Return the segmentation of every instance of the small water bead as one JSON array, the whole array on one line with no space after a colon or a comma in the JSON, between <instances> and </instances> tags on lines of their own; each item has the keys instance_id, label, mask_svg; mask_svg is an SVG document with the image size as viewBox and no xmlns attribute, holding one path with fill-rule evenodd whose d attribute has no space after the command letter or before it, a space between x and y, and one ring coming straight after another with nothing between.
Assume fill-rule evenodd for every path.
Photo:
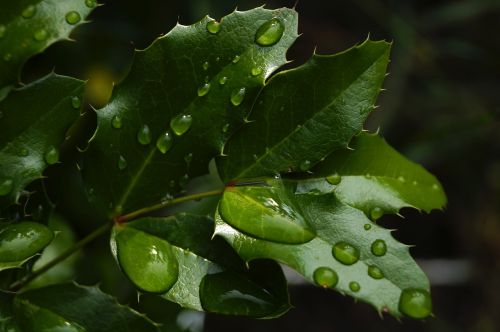
<instances>
[{"instance_id":1,"label":"small water bead","mask_svg":"<svg viewBox=\"0 0 500 332\"><path fill-rule=\"evenodd\" d=\"M232 60L233 63L235 63L239 62L240 58L240 56L239 55L235 55Z\"/></svg>"},{"instance_id":2,"label":"small water bead","mask_svg":"<svg viewBox=\"0 0 500 332\"><path fill-rule=\"evenodd\" d=\"M79 13L75 11L69 11L65 16L66 22L69 24L73 25L79 23L81 19L81 17Z\"/></svg>"},{"instance_id":3,"label":"small water bead","mask_svg":"<svg viewBox=\"0 0 500 332\"><path fill-rule=\"evenodd\" d=\"M368 268L368 275L373 278L376 279L380 279L384 278L384 275L381 269L374 265L370 265Z\"/></svg>"},{"instance_id":4,"label":"small water bead","mask_svg":"<svg viewBox=\"0 0 500 332\"><path fill-rule=\"evenodd\" d=\"M189 153L185 155L184 158L185 161L188 166L189 166L193 158L193 154L191 153Z\"/></svg>"},{"instance_id":5,"label":"small water bead","mask_svg":"<svg viewBox=\"0 0 500 332\"><path fill-rule=\"evenodd\" d=\"M114 115L111 121L112 127L116 129L120 129L122 126L122 120L120 115Z\"/></svg>"},{"instance_id":6,"label":"small water bead","mask_svg":"<svg viewBox=\"0 0 500 332\"><path fill-rule=\"evenodd\" d=\"M202 66L205 71L209 69L209 65L210 66L208 61L205 61Z\"/></svg>"},{"instance_id":7,"label":"small water bead","mask_svg":"<svg viewBox=\"0 0 500 332\"><path fill-rule=\"evenodd\" d=\"M243 101L244 97L245 97L246 89L247 88L243 87L233 91L233 92L230 99L232 104L235 106L239 106Z\"/></svg>"},{"instance_id":8,"label":"small water bead","mask_svg":"<svg viewBox=\"0 0 500 332\"><path fill-rule=\"evenodd\" d=\"M349 287L352 292L359 292L361 288L360 284L359 283L355 281L352 281L349 283Z\"/></svg>"},{"instance_id":9,"label":"small water bead","mask_svg":"<svg viewBox=\"0 0 500 332\"><path fill-rule=\"evenodd\" d=\"M300 166L299 164L299 169L302 171L306 171L310 169L312 165L311 161L306 159L306 160L301 161Z\"/></svg>"},{"instance_id":10,"label":"small water bead","mask_svg":"<svg viewBox=\"0 0 500 332\"><path fill-rule=\"evenodd\" d=\"M226 84L226 83L228 79L226 76L224 76L219 79L219 83L221 86Z\"/></svg>"},{"instance_id":11,"label":"small water bead","mask_svg":"<svg viewBox=\"0 0 500 332\"><path fill-rule=\"evenodd\" d=\"M216 34L220 31L221 27L221 24L218 22L214 20L210 20L212 21L207 22L206 27L207 31L212 34Z\"/></svg>"},{"instance_id":12,"label":"small water bead","mask_svg":"<svg viewBox=\"0 0 500 332\"><path fill-rule=\"evenodd\" d=\"M359 249L348 243L343 241L340 241L333 246L332 251L333 256L336 260L345 265L351 265L355 263L359 260L360 253Z\"/></svg>"},{"instance_id":13,"label":"small water bead","mask_svg":"<svg viewBox=\"0 0 500 332\"><path fill-rule=\"evenodd\" d=\"M222 132L224 133L228 132L230 125L231 124L227 123L222 127Z\"/></svg>"},{"instance_id":14,"label":"small water bead","mask_svg":"<svg viewBox=\"0 0 500 332\"><path fill-rule=\"evenodd\" d=\"M205 84L198 88L197 93L199 97L201 97L207 95L210 90L210 83L205 83Z\"/></svg>"},{"instance_id":15,"label":"small water bead","mask_svg":"<svg viewBox=\"0 0 500 332\"><path fill-rule=\"evenodd\" d=\"M315 270L313 274L313 278L316 284L322 287L327 288L331 288L335 287L338 282L338 275L335 271L330 268L326 267L320 267Z\"/></svg>"},{"instance_id":16,"label":"small water bead","mask_svg":"<svg viewBox=\"0 0 500 332\"><path fill-rule=\"evenodd\" d=\"M431 188L433 188L431 189L436 191L439 190L439 185L437 184L433 184Z\"/></svg>"},{"instance_id":17,"label":"small water bead","mask_svg":"<svg viewBox=\"0 0 500 332\"><path fill-rule=\"evenodd\" d=\"M76 109L80 109L81 105L81 101L79 97L78 96L74 96L73 98L72 96L71 103L73 108Z\"/></svg>"},{"instance_id":18,"label":"small water bead","mask_svg":"<svg viewBox=\"0 0 500 332\"><path fill-rule=\"evenodd\" d=\"M124 170L127 166L127 162L125 158L121 155L120 154L118 161L118 167L120 170Z\"/></svg>"},{"instance_id":19,"label":"small water bead","mask_svg":"<svg viewBox=\"0 0 500 332\"><path fill-rule=\"evenodd\" d=\"M179 180L179 185L182 189L186 188L187 185L189 181L189 177L188 174L184 174Z\"/></svg>"},{"instance_id":20,"label":"small water bead","mask_svg":"<svg viewBox=\"0 0 500 332\"><path fill-rule=\"evenodd\" d=\"M412 183L414 186L418 185L418 183L415 179Z\"/></svg>"},{"instance_id":21,"label":"small water bead","mask_svg":"<svg viewBox=\"0 0 500 332\"><path fill-rule=\"evenodd\" d=\"M173 144L173 139L172 134L168 131L166 131L166 132L159 136L156 142L156 146L159 151L163 154L164 154L168 151L169 151Z\"/></svg>"},{"instance_id":22,"label":"small water bead","mask_svg":"<svg viewBox=\"0 0 500 332\"><path fill-rule=\"evenodd\" d=\"M192 124L192 116L187 114L179 114L170 121L170 126L171 128L177 136L180 136L187 132L190 128Z\"/></svg>"},{"instance_id":23,"label":"small water bead","mask_svg":"<svg viewBox=\"0 0 500 332\"><path fill-rule=\"evenodd\" d=\"M7 53L3 56L3 60L6 62L8 62L12 59L12 55L11 53Z\"/></svg>"},{"instance_id":24,"label":"small water bead","mask_svg":"<svg viewBox=\"0 0 500 332\"><path fill-rule=\"evenodd\" d=\"M258 67L254 67L253 69L252 67L251 74L252 76L256 76L260 75L263 71L262 68Z\"/></svg>"},{"instance_id":25,"label":"small water bead","mask_svg":"<svg viewBox=\"0 0 500 332\"><path fill-rule=\"evenodd\" d=\"M400 175L397 179L399 182L403 183L407 182L406 181L405 177L401 176Z\"/></svg>"},{"instance_id":26,"label":"small water bead","mask_svg":"<svg viewBox=\"0 0 500 332\"><path fill-rule=\"evenodd\" d=\"M375 221L382 217L384 213L382 209L378 207L374 207L370 212L370 215L371 219Z\"/></svg>"},{"instance_id":27,"label":"small water bead","mask_svg":"<svg viewBox=\"0 0 500 332\"><path fill-rule=\"evenodd\" d=\"M0 25L0 39L4 37L6 31L6 27L4 25Z\"/></svg>"},{"instance_id":28,"label":"small water bead","mask_svg":"<svg viewBox=\"0 0 500 332\"><path fill-rule=\"evenodd\" d=\"M421 289L409 288L402 291L399 301L399 310L406 315L413 318L417 319L421 319L429 316L432 312L432 303L430 295L428 291Z\"/></svg>"},{"instance_id":29,"label":"small water bead","mask_svg":"<svg viewBox=\"0 0 500 332\"><path fill-rule=\"evenodd\" d=\"M91 8L95 7L97 3L96 0L85 0L85 5L89 8Z\"/></svg>"},{"instance_id":30,"label":"small water bead","mask_svg":"<svg viewBox=\"0 0 500 332\"><path fill-rule=\"evenodd\" d=\"M271 46L277 43L281 38L283 34L284 30L284 26L280 20L276 18L273 18L260 26L257 30L255 36L255 41L258 45L263 46Z\"/></svg>"},{"instance_id":31,"label":"small water bead","mask_svg":"<svg viewBox=\"0 0 500 332\"><path fill-rule=\"evenodd\" d=\"M374 241L371 246L371 251L373 255L378 256L382 256L386 254L387 250L387 246L385 241L381 239L378 239Z\"/></svg>"},{"instance_id":32,"label":"small water bead","mask_svg":"<svg viewBox=\"0 0 500 332\"><path fill-rule=\"evenodd\" d=\"M0 196L5 196L9 194L13 189L14 183L12 179L7 179L0 182Z\"/></svg>"},{"instance_id":33,"label":"small water bead","mask_svg":"<svg viewBox=\"0 0 500 332\"><path fill-rule=\"evenodd\" d=\"M24 9L21 14L23 18L30 18L34 16L36 12L36 7L34 5L30 5Z\"/></svg>"},{"instance_id":34,"label":"small water bead","mask_svg":"<svg viewBox=\"0 0 500 332\"><path fill-rule=\"evenodd\" d=\"M19 151L19 155L23 157L25 157L29 155L29 150L27 148L23 148Z\"/></svg>"},{"instance_id":35,"label":"small water bead","mask_svg":"<svg viewBox=\"0 0 500 332\"><path fill-rule=\"evenodd\" d=\"M48 36L48 32L44 29L43 28L36 30L33 35L33 38L37 41L42 41L46 40Z\"/></svg>"},{"instance_id":36,"label":"small water bead","mask_svg":"<svg viewBox=\"0 0 500 332\"><path fill-rule=\"evenodd\" d=\"M57 149L53 146L47 150L47 151L44 156L45 162L50 165L57 163L59 159L59 153Z\"/></svg>"},{"instance_id":37,"label":"small water bead","mask_svg":"<svg viewBox=\"0 0 500 332\"><path fill-rule=\"evenodd\" d=\"M140 127L137 133L137 138L138 142L142 145L149 145L152 139L152 134L150 129L148 125L144 125Z\"/></svg>"},{"instance_id":38,"label":"small water bead","mask_svg":"<svg viewBox=\"0 0 500 332\"><path fill-rule=\"evenodd\" d=\"M364 227L365 230L370 230L372 226L371 224L365 224Z\"/></svg>"},{"instance_id":39,"label":"small water bead","mask_svg":"<svg viewBox=\"0 0 500 332\"><path fill-rule=\"evenodd\" d=\"M341 181L341 176L337 173L335 173L326 177L327 182L331 184L332 185L338 185Z\"/></svg>"}]
</instances>

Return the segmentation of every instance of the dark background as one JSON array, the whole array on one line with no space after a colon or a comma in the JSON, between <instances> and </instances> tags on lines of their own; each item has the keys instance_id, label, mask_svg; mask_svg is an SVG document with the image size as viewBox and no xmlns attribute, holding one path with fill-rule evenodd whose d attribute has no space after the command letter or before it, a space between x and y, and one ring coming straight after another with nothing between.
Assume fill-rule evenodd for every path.
<instances>
[{"instance_id":1,"label":"dark background","mask_svg":"<svg viewBox=\"0 0 500 332\"><path fill-rule=\"evenodd\" d=\"M379 97L379 108L368 121L366 128L379 131L392 145L408 157L424 165L441 180L449 198L447 209L426 215L410 210L403 211L405 219L387 216L380 221L389 227L399 229L395 236L403 242L416 245L411 252L431 278L435 317L419 322L405 320L399 322L390 317L380 318L371 307L335 293L306 285L290 286L292 302L296 307L279 319L263 320L207 315L204 322L205 331L394 331L500 331L500 35L500 0L462 0L456 1L392 0L311 1L303 0L296 5L299 16L299 32L304 33L287 54L295 66L305 62L316 47L320 55L341 51L368 38L393 41L392 60L384 86L388 90ZM105 103L114 81L118 83L125 76L135 48L144 49L158 36L169 31L176 23L189 24L196 22L206 14L218 19L235 9L244 10L263 4L259 1L199 0L179 1L141 0L106 1L89 16L92 23L78 28L72 36L77 42L57 43L30 61L23 72L23 80L27 82L44 75L51 70L89 80L88 100L97 107ZM153 318L193 325L193 331L199 330L189 313L176 320L177 306L147 297L138 305L126 282L113 276L120 275L109 256L98 262L87 262L87 271L80 278L82 282L91 283L103 279L102 288L118 296L122 300L149 312ZM83 213L63 211L67 218L80 223L79 232L88 233L98 222ZM268 1L266 7L271 8L294 6L294 1ZM87 254L108 251L104 242L88 249Z\"/></svg>"}]
</instances>

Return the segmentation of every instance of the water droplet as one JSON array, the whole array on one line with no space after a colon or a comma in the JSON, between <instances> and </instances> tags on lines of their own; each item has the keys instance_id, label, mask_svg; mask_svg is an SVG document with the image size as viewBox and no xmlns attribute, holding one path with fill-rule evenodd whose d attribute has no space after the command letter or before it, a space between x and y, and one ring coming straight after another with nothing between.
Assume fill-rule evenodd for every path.
<instances>
[{"instance_id":1,"label":"water droplet","mask_svg":"<svg viewBox=\"0 0 500 332\"><path fill-rule=\"evenodd\" d=\"M97 3L96 0L85 0L85 5L89 8L91 8L95 7Z\"/></svg>"},{"instance_id":2,"label":"water droplet","mask_svg":"<svg viewBox=\"0 0 500 332\"><path fill-rule=\"evenodd\" d=\"M370 212L370 216L373 221L377 220L381 217L382 217L384 213L382 209L378 207L374 207Z\"/></svg>"},{"instance_id":3,"label":"water droplet","mask_svg":"<svg viewBox=\"0 0 500 332\"><path fill-rule=\"evenodd\" d=\"M228 79L226 76L224 76L219 79L219 83L221 86L226 84L226 83Z\"/></svg>"},{"instance_id":4,"label":"water droplet","mask_svg":"<svg viewBox=\"0 0 500 332\"><path fill-rule=\"evenodd\" d=\"M0 25L0 39L4 37L6 31L6 27L4 25Z\"/></svg>"},{"instance_id":5,"label":"water droplet","mask_svg":"<svg viewBox=\"0 0 500 332\"><path fill-rule=\"evenodd\" d=\"M12 58L12 54L10 53L6 53L3 57L3 58L5 62L9 62Z\"/></svg>"},{"instance_id":6,"label":"water droplet","mask_svg":"<svg viewBox=\"0 0 500 332\"><path fill-rule=\"evenodd\" d=\"M349 284L349 287L352 292L360 292L358 291L362 288L361 287L359 283L355 281L351 281Z\"/></svg>"},{"instance_id":7,"label":"water droplet","mask_svg":"<svg viewBox=\"0 0 500 332\"><path fill-rule=\"evenodd\" d=\"M327 182L331 184L332 185L338 185L341 181L341 176L337 173L335 173L326 177Z\"/></svg>"},{"instance_id":8,"label":"water droplet","mask_svg":"<svg viewBox=\"0 0 500 332\"><path fill-rule=\"evenodd\" d=\"M399 176L397 179L399 182L404 183L406 182L406 180L404 176Z\"/></svg>"},{"instance_id":9,"label":"water droplet","mask_svg":"<svg viewBox=\"0 0 500 332\"><path fill-rule=\"evenodd\" d=\"M380 279L384 278L384 275L381 269L374 265L370 265L368 268L368 275L373 278L376 279Z\"/></svg>"},{"instance_id":10,"label":"water droplet","mask_svg":"<svg viewBox=\"0 0 500 332\"><path fill-rule=\"evenodd\" d=\"M350 244L346 242L340 241L333 246L332 251L334 258L343 264L347 265L351 265L355 263L359 260L360 254L359 249Z\"/></svg>"},{"instance_id":11,"label":"water droplet","mask_svg":"<svg viewBox=\"0 0 500 332\"><path fill-rule=\"evenodd\" d=\"M239 55L235 55L232 60L233 63L235 63L239 62L240 58L240 56Z\"/></svg>"},{"instance_id":12,"label":"water droplet","mask_svg":"<svg viewBox=\"0 0 500 332\"><path fill-rule=\"evenodd\" d=\"M371 224L365 224L364 227L365 230L370 230L372 226Z\"/></svg>"},{"instance_id":13,"label":"water droplet","mask_svg":"<svg viewBox=\"0 0 500 332\"><path fill-rule=\"evenodd\" d=\"M212 21L207 22L206 27L207 31L212 34L216 34L220 31L221 27L220 23L214 20L210 20Z\"/></svg>"},{"instance_id":14,"label":"water droplet","mask_svg":"<svg viewBox=\"0 0 500 332\"><path fill-rule=\"evenodd\" d=\"M228 132L230 125L231 124L227 123L222 127L222 132L224 133Z\"/></svg>"},{"instance_id":15,"label":"water droplet","mask_svg":"<svg viewBox=\"0 0 500 332\"><path fill-rule=\"evenodd\" d=\"M120 170L124 170L127 166L127 162L125 158L121 155L120 154L118 161L118 167Z\"/></svg>"},{"instance_id":16,"label":"water droplet","mask_svg":"<svg viewBox=\"0 0 500 332\"><path fill-rule=\"evenodd\" d=\"M263 71L262 68L258 67L253 67L255 68L252 68L251 72L252 76L256 76L260 75Z\"/></svg>"},{"instance_id":17,"label":"water droplet","mask_svg":"<svg viewBox=\"0 0 500 332\"><path fill-rule=\"evenodd\" d=\"M73 25L77 23L81 20L81 17L79 13L75 11L69 11L65 16L66 22L69 24Z\"/></svg>"},{"instance_id":18,"label":"water droplet","mask_svg":"<svg viewBox=\"0 0 500 332\"><path fill-rule=\"evenodd\" d=\"M284 26L280 20L276 18L273 18L260 26L256 32L255 37L255 41L258 45L263 46L271 46L277 43L281 38L283 34L284 30Z\"/></svg>"},{"instance_id":19,"label":"water droplet","mask_svg":"<svg viewBox=\"0 0 500 332\"><path fill-rule=\"evenodd\" d=\"M311 161L310 161L306 159L306 160L301 161L300 166L299 164L299 169L302 171L306 171L310 169L312 164Z\"/></svg>"},{"instance_id":20,"label":"water droplet","mask_svg":"<svg viewBox=\"0 0 500 332\"><path fill-rule=\"evenodd\" d=\"M0 182L0 196L5 196L9 194L12 191L14 184L13 180L9 179L7 179Z\"/></svg>"},{"instance_id":21,"label":"water droplet","mask_svg":"<svg viewBox=\"0 0 500 332\"><path fill-rule=\"evenodd\" d=\"M25 8L22 12L22 17L26 18L30 18L34 16L36 12L36 7L33 5L29 5L29 6Z\"/></svg>"},{"instance_id":22,"label":"water droplet","mask_svg":"<svg viewBox=\"0 0 500 332\"><path fill-rule=\"evenodd\" d=\"M430 295L428 291L421 289L409 288L402 291L399 301L399 310L406 315L413 318L417 319L421 319L426 317L430 315L432 311L432 303Z\"/></svg>"},{"instance_id":23,"label":"water droplet","mask_svg":"<svg viewBox=\"0 0 500 332\"><path fill-rule=\"evenodd\" d=\"M29 155L29 150L27 148L23 148L19 151L19 155L23 157L25 157Z\"/></svg>"},{"instance_id":24,"label":"water droplet","mask_svg":"<svg viewBox=\"0 0 500 332\"><path fill-rule=\"evenodd\" d=\"M414 186L418 185L418 183L415 179L412 183Z\"/></svg>"},{"instance_id":25,"label":"water droplet","mask_svg":"<svg viewBox=\"0 0 500 332\"><path fill-rule=\"evenodd\" d=\"M246 90L245 86L241 88L233 91L233 92L230 99L232 104L235 106L239 106L242 102L245 96Z\"/></svg>"},{"instance_id":26,"label":"water droplet","mask_svg":"<svg viewBox=\"0 0 500 332\"><path fill-rule=\"evenodd\" d=\"M205 84L198 88L197 93L199 97L205 96L209 92L210 88L210 83L205 83Z\"/></svg>"},{"instance_id":27,"label":"water droplet","mask_svg":"<svg viewBox=\"0 0 500 332\"><path fill-rule=\"evenodd\" d=\"M189 181L189 177L188 174L184 174L179 180L179 184L181 188L185 189Z\"/></svg>"},{"instance_id":28,"label":"water droplet","mask_svg":"<svg viewBox=\"0 0 500 332\"><path fill-rule=\"evenodd\" d=\"M185 155L184 158L185 161L188 166L189 166L193 158L193 154L191 153L189 153Z\"/></svg>"},{"instance_id":29,"label":"water droplet","mask_svg":"<svg viewBox=\"0 0 500 332\"><path fill-rule=\"evenodd\" d=\"M114 115L111 121L112 127L116 129L120 129L122 126L122 120L120 115Z\"/></svg>"},{"instance_id":30,"label":"water droplet","mask_svg":"<svg viewBox=\"0 0 500 332\"><path fill-rule=\"evenodd\" d=\"M76 109L80 109L81 105L81 102L79 97L78 96L74 96L73 98L72 96L71 103L73 108Z\"/></svg>"},{"instance_id":31,"label":"water droplet","mask_svg":"<svg viewBox=\"0 0 500 332\"><path fill-rule=\"evenodd\" d=\"M142 145L147 145L151 142L152 136L152 134L148 125L144 125L140 127L137 133L137 138L138 142Z\"/></svg>"},{"instance_id":32,"label":"water droplet","mask_svg":"<svg viewBox=\"0 0 500 332\"><path fill-rule=\"evenodd\" d=\"M159 136L156 142L156 146L159 151L163 154L165 154L172 147L173 143L173 138L170 132L166 130L166 132Z\"/></svg>"},{"instance_id":33,"label":"water droplet","mask_svg":"<svg viewBox=\"0 0 500 332\"><path fill-rule=\"evenodd\" d=\"M192 124L192 116L187 114L179 114L170 121L170 126L176 135L180 136L187 132L190 128Z\"/></svg>"},{"instance_id":34,"label":"water droplet","mask_svg":"<svg viewBox=\"0 0 500 332\"><path fill-rule=\"evenodd\" d=\"M432 186L432 190L436 190L435 191L439 190L439 185L437 184L433 184Z\"/></svg>"},{"instance_id":35,"label":"water droplet","mask_svg":"<svg viewBox=\"0 0 500 332\"><path fill-rule=\"evenodd\" d=\"M57 163L59 159L59 153L57 149L53 146L47 150L47 151L44 156L45 162L50 165Z\"/></svg>"},{"instance_id":36,"label":"water droplet","mask_svg":"<svg viewBox=\"0 0 500 332\"><path fill-rule=\"evenodd\" d=\"M207 61L205 61L202 66L205 71L208 70L209 66L209 62Z\"/></svg>"},{"instance_id":37,"label":"water droplet","mask_svg":"<svg viewBox=\"0 0 500 332\"><path fill-rule=\"evenodd\" d=\"M41 41L46 40L48 36L48 32L44 29L43 28L36 30L33 35L33 38L37 41Z\"/></svg>"},{"instance_id":38,"label":"water droplet","mask_svg":"<svg viewBox=\"0 0 500 332\"><path fill-rule=\"evenodd\" d=\"M387 250L387 246L385 241L381 239L378 239L374 241L371 246L371 252L376 256L382 256L386 254Z\"/></svg>"},{"instance_id":39,"label":"water droplet","mask_svg":"<svg viewBox=\"0 0 500 332\"><path fill-rule=\"evenodd\" d=\"M371 174L367 173L365 175L366 180L367 179L371 179Z\"/></svg>"},{"instance_id":40,"label":"water droplet","mask_svg":"<svg viewBox=\"0 0 500 332\"><path fill-rule=\"evenodd\" d=\"M327 288L331 288L335 287L338 282L338 276L336 272L330 268L326 267L320 267L315 270L313 274L313 278L316 284L322 287Z\"/></svg>"}]
</instances>

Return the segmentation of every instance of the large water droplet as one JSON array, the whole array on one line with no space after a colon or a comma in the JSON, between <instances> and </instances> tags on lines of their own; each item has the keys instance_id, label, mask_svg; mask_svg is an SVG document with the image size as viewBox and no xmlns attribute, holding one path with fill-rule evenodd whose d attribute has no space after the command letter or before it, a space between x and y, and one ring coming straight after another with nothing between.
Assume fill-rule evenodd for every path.
<instances>
[{"instance_id":1,"label":"large water droplet","mask_svg":"<svg viewBox=\"0 0 500 332\"><path fill-rule=\"evenodd\" d=\"M277 43L281 38L283 34L284 30L284 26L280 20L276 18L273 18L260 26L256 32L255 37L255 41L258 45L263 46L271 46Z\"/></svg>"},{"instance_id":2,"label":"large water droplet","mask_svg":"<svg viewBox=\"0 0 500 332\"><path fill-rule=\"evenodd\" d=\"M59 153L57 149L53 146L51 146L47 151L44 156L45 162L50 165L57 163L59 159Z\"/></svg>"},{"instance_id":3,"label":"large water droplet","mask_svg":"<svg viewBox=\"0 0 500 332\"><path fill-rule=\"evenodd\" d=\"M347 265L351 265L355 263L359 260L360 254L359 249L348 243L343 241L340 241L333 246L332 251L333 257L341 263Z\"/></svg>"},{"instance_id":4,"label":"large water droplet","mask_svg":"<svg viewBox=\"0 0 500 332\"><path fill-rule=\"evenodd\" d=\"M138 142L142 145L149 145L152 139L152 134L150 129L148 125L144 125L140 127L137 133L137 138Z\"/></svg>"},{"instance_id":5,"label":"large water droplet","mask_svg":"<svg viewBox=\"0 0 500 332\"><path fill-rule=\"evenodd\" d=\"M42 41L46 40L48 36L48 32L45 29L41 28L39 29L38 29L34 32L33 37L36 41Z\"/></svg>"},{"instance_id":6,"label":"large water droplet","mask_svg":"<svg viewBox=\"0 0 500 332\"><path fill-rule=\"evenodd\" d=\"M233 63L235 63L239 62L240 58L240 56L239 55L235 55L232 60Z\"/></svg>"},{"instance_id":7,"label":"large water droplet","mask_svg":"<svg viewBox=\"0 0 500 332\"><path fill-rule=\"evenodd\" d=\"M341 176L337 173L335 173L326 177L327 182L331 184L332 185L338 185L341 181Z\"/></svg>"},{"instance_id":8,"label":"large water droplet","mask_svg":"<svg viewBox=\"0 0 500 332\"><path fill-rule=\"evenodd\" d=\"M374 207L370 212L370 215L371 219L375 221L382 217L384 213L382 209L378 207Z\"/></svg>"},{"instance_id":9,"label":"large water droplet","mask_svg":"<svg viewBox=\"0 0 500 332\"><path fill-rule=\"evenodd\" d=\"M173 143L173 138L170 132L166 130L166 132L159 136L156 142L156 146L159 151L163 154L164 154L172 147Z\"/></svg>"},{"instance_id":10,"label":"large water droplet","mask_svg":"<svg viewBox=\"0 0 500 332\"><path fill-rule=\"evenodd\" d=\"M315 270L313 274L313 278L316 284L322 287L327 288L333 288L338 282L338 276L336 272L330 268L326 267L320 267Z\"/></svg>"},{"instance_id":11,"label":"large water droplet","mask_svg":"<svg viewBox=\"0 0 500 332\"><path fill-rule=\"evenodd\" d=\"M219 83L221 86L226 84L226 83L228 79L226 76L224 76L219 79Z\"/></svg>"},{"instance_id":12,"label":"large water droplet","mask_svg":"<svg viewBox=\"0 0 500 332\"><path fill-rule=\"evenodd\" d=\"M359 283L355 281L352 281L349 283L349 287L352 292L359 292L361 288L360 284Z\"/></svg>"},{"instance_id":13,"label":"large water droplet","mask_svg":"<svg viewBox=\"0 0 500 332\"><path fill-rule=\"evenodd\" d=\"M382 256L386 254L387 250L387 246L385 241L381 239L378 239L374 241L371 246L371 252L376 256Z\"/></svg>"},{"instance_id":14,"label":"large water droplet","mask_svg":"<svg viewBox=\"0 0 500 332\"><path fill-rule=\"evenodd\" d=\"M384 275L381 269L374 265L370 265L368 268L368 275L373 278L376 279L380 279L384 278Z\"/></svg>"},{"instance_id":15,"label":"large water droplet","mask_svg":"<svg viewBox=\"0 0 500 332\"><path fill-rule=\"evenodd\" d=\"M30 5L24 9L21 14L23 18L30 18L34 16L36 12L36 7L34 5Z\"/></svg>"},{"instance_id":16,"label":"large water droplet","mask_svg":"<svg viewBox=\"0 0 500 332\"><path fill-rule=\"evenodd\" d=\"M12 179L7 179L0 182L0 196L5 196L9 194L12 190L14 185L14 183Z\"/></svg>"},{"instance_id":17,"label":"large water droplet","mask_svg":"<svg viewBox=\"0 0 500 332\"><path fill-rule=\"evenodd\" d=\"M365 224L364 227L365 230L370 230L372 227L372 225L370 224Z\"/></svg>"},{"instance_id":18,"label":"large water droplet","mask_svg":"<svg viewBox=\"0 0 500 332\"><path fill-rule=\"evenodd\" d=\"M192 124L192 116L187 114L179 114L171 120L170 125L171 129L173 130L176 135L180 136L187 132L190 128Z\"/></svg>"},{"instance_id":19,"label":"large water droplet","mask_svg":"<svg viewBox=\"0 0 500 332\"><path fill-rule=\"evenodd\" d=\"M114 115L111 121L112 127L116 129L120 129L122 126L122 120L120 115Z\"/></svg>"},{"instance_id":20,"label":"large water droplet","mask_svg":"<svg viewBox=\"0 0 500 332\"><path fill-rule=\"evenodd\" d=\"M402 291L399 301L399 310L406 315L413 318L417 319L421 319L429 316L432 312L432 303L430 295L428 291L421 289L409 288Z\"/></svg>"},{"instance_id":21,"label":"large water droplet","mask_svg":"<svg viewBox=\"0 0 500 332\"><path fill-rule=\"evenodd\" d=\"M262 68L258 67L253 67L255 68L252 68L251 72L252 76L256 76L260 75L263 71Z\"/></svg>"},{"instance_id":22,"label":"large water droplet","mask_svg":"<svg viewBox=\"0 0 500 332\"><path fill-rule=\"evenodd\" d=\"M299 167L300 170L302 171L306 171L310 169L312 165L311 161L306 159L306 160L301 161Z\"/></svg>"},{"instance_id":23,"label":"large water droplet","mask_svg":"<svg viewBox=\"0 0 500 332\"><path fill-rule=\"evenodd\" d=\"M200 97L204 96L209 93L210 87L210 83L205 83L205 84L198 88L197 93Z\"/></svg>"},{"instance_id":24,"label":"large water droplet","mask_svg":"<svg viewBox=\"0 0 500 332\"><path fill-rule=\"evenodd\" d=\"M5 263L22 261L34 255L48 245L52 241L53 233L47 227L42 224L33 222L19 222L21 223L12 224L5 227L0 230L0 264Z\"/></svg>"},{"instance_id":25,"label":"large water droplet","mask_svg":"<svg viewBox=\"0 0 500 332\"><path fill-rule=\"evenodd\" d=\"M81 20L81 17L79 13L75 11L69 11L65 16L66 22L69 24L73 25L77 23Z\"/></svg>"},{"instance_id":26,"label":"large water droplet","mask_svg":"<svg viewBox=\"0 0 500 332\"><path fill-rule=\"evenodd\" d=\"M78 96L74 96L73 98L72 96L71 103L73 108L76 109L80 109L81 105L81 101L79 97Z\"/></svg>"},{"instance_id":27,"label":"large water droplet","mask_svg":"<svg viewBox=\"0 0 500 332\"><path fill-rule=\"evenodd\" d=\"M88 8L92 8L96 6L97 2L96 0L85 0L85 4Z\"/></svg>"},{"instance_id":28,"label":"large water droplet","mask_svg":"<svg viewBox=\"0 0 500 332\"><path fill-rule=\"evenodd\" d=\"M120 154L118 161L118 167L120 170L124 170L127 166L127 162L125 158L121 155Z\"/></svg>"},{"instance_id":29,"label":"large water droplet","mask_svg":"<svg viewBox=\"0 0 500 332\"><path fill-rule=\"evenodd\" d=\"M216 34L220 31L221 27L220 23L214 20L210 20L212 21L207 22L206 27L207 31L212 34Z\"/></svg>"},{"instance_id":30,"label":"large water droplet","mask_svg":"<svg viewBox=\"0 0 500 332\"><path fill-rule=\"evenodd\" d=\"M242 88L234 90L231 95L231 99L230 97L231 103L235 106L239 106L242 102L245 96L246 90L245 86L244 88L243 86Z\"/></svg>"},{"instance_id":31,"label":"large water droplet","mask_svg":"<svg viewBox=\"0 0 500 332\"><path fill-rule=\"evenodd\" d=\"M6 27L4 25L0 25L0 39L4 37L6 31Z\"/></svg>"}]
</instances>

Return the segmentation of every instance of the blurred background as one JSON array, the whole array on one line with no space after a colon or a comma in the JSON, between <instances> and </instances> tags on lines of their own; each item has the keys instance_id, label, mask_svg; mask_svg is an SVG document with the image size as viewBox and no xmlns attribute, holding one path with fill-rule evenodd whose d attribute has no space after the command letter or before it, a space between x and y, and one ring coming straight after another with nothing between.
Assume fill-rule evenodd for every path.
<instances>
[{"instance_id":1,"label":"blurred background","mask_svg":"<svg viewBox=\"0 0 500 332\"><path fill-rule=\"evenodd\" d=\"M90 284L102 280L101 288L165 324L165 331L321 331L500 331L500 35L500 0L405 0L297 1L267 1L267 8L295 7L299 13L299 31L303 34L287 54L294 67L305 62L316 48L318 53L327 54L341 51L368 38L393 41L392 60L384 86L387 90L379 98L379 107L369 120L365 128L379 131L389 142L406 156L424 165L441 180L449 198L447 209L426 215L410 210L403 211L404 219L385 215L380 222L388 227L400 229L394 235L403 242L416 245L411 252L431 279L435 317L419 322L407 320L399 322L389 316L381 319L371 307L335 293L304 284L291 274L291 299L295 307L283 317L273 320L259 320L182 311L175 305L146 295L137 303L136 295L118 271L110 254L102 254L92 261L87 258L97 253L109 252L106 239L87 249L78 265L80 282ZM92 22L77 29L73 35L75 42L57 43L30 61L23 71L23 81L28 82L44 75L51 70L89 80L88 100L97 107L104 104L111 92L113 82L118 83L125 77L133 56L133 50L146 48L154 39L170 30L176 23L191 24L208 14L217 20L237 8L243 10L264 4L259 0L141 0L101 0L102 6L96 9L89 18ZM55 183L49 187L57 201L72 200L58 213L76 227L76 233L86 234L101 222L93 219L82 198L65 197L68 186L80 186L74 167L56 170L53 174L67 173L62 189ZM92 129L93 117L90 112L87 122ZM90 133L83 130L82 143ZM65 157L70 159L73 152L68 150ZM58 220L60 227L64 229L64 221Z\"/></svg>"}]
</instances>

